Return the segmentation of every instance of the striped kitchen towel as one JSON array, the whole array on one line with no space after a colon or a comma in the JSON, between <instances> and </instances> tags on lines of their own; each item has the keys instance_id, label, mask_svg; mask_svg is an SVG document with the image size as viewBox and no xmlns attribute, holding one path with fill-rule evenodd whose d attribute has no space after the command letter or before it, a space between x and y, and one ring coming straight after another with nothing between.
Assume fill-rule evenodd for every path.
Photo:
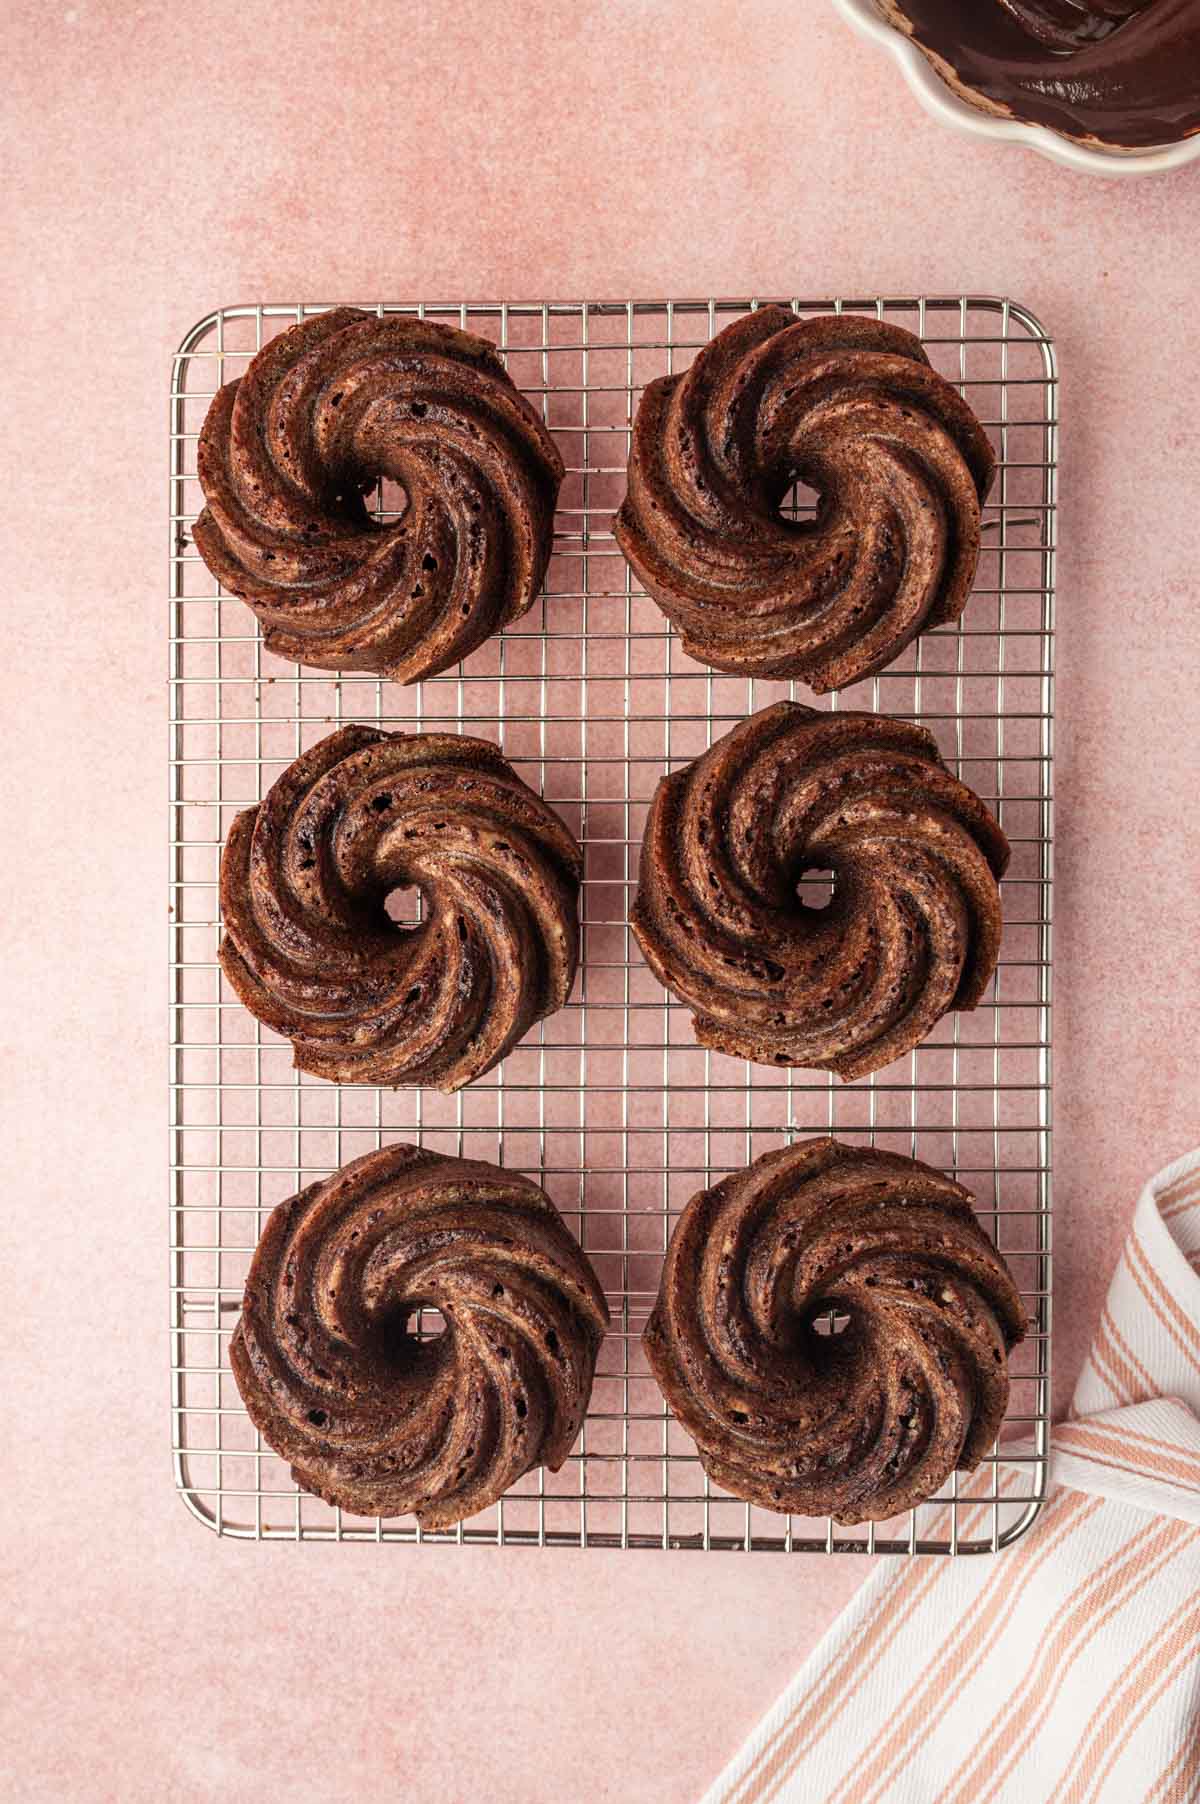
<instances>
[{"instance_id":1,"label":"striped kitchen towel","mask_svg":"<svg viewBox=\"0 0 1200 1804\"><path fill-rule=\"evenodd\" d=\"M1050 1496L1036 1524L1011 1550L995 1556L882 1562L709 1793L704 1804L1093 1804L1195 1804L1200 1798L1200 1150L1160 1172L1142 1194L1067 1421L1054 1432Z\"/></svg>"}]
</instances>

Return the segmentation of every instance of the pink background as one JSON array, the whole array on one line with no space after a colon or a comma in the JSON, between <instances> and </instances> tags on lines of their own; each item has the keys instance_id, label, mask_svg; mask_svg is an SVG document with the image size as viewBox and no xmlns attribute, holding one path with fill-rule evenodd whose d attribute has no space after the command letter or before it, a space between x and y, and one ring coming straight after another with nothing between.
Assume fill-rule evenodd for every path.
<instances>
[{"instance_id":1,"label":"pink background","mask_svg":"<svg viewBox=\"0 0 1200 1804\"><path fill-rule=\"evenodd\" d=\"M1196 211L1200 170L1124 185L1071 175L1029 155L951 137L920 113L890 64L840 26L823 0L485 4L130 7L79 0L64 10L18 5L6 36L6 482L8 971L2 1081L10 1187L0 1235L6 1290L4 1620L0 1783L12 1798L331 1799L372 1791L418 1801L696 1798L866 1572L862 1562L647 1554L241 1546L207 1536L172 1495L167 1449L164 974L166 386L171 352L194 318L221 301L309 298L992 290L1020 297L1057 335L1063 368L1057 904L1057 1365L1066 1398L1140 1180L1196 1139L1200 1090L1192 1039L1200 988L1197 523Z\"/></svg>"}]
</instances>

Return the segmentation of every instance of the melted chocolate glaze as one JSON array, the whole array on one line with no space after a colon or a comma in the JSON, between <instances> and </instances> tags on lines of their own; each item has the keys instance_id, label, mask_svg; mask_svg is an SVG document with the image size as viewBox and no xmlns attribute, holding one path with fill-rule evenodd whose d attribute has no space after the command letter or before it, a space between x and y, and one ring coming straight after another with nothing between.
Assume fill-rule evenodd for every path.
<instances>
[{"instance_id":1,"label":"melted chocolate glaze","mask_svg":"<svg viewBox=\"0 0 1200 1804\"><path fill-rule=\"evenodd\" d=\"M915 42L948 65L962 86L1019 118L1080 138L1093 138L1121 148L1141 148L1175 142L1200 130L1200 0L893 0L894 7L909 22Z\"/></svg>"}]
</instances>

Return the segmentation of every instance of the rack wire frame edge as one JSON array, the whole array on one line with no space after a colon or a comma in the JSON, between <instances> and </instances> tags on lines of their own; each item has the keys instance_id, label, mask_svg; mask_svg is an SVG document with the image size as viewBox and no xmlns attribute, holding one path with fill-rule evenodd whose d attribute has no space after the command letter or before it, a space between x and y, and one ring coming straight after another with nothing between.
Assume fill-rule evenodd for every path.
<instances>
[{"instance_id":1,"label":"rack wire frame edge","mask_svg":"<svg viewBox=\"0 0 1200 1804\"><path fill-rule=\"evenodd\" d=\"M216 833L209 841L185 837L184 817L193 804L180 779L191 762L184 749L191 718L182 689L182 648L209 641L189 630L188 604L200 599L187 593L187 525L195 509L189 511L187 484L192 481L190 405L206 393L189 388L187 377L195 363L214 356L217 371L240 359L240 367L263 341L265 332L340 303L266 303L214 309L185 335L173 363L170 401L170 1008L171 1356L172 1456L176 1486L190 1512L218 1535L263 1540L703 1548L742 1551L843 1552L944 1555L996 1551L1020 1539L1036 1519L1044 1501L1049 1440L1050 1331L1051 1332L1051 983L1053 870L1053 680L1057 484L1057 361L1052 341L1033 315L1015 302L999 297L830 297L824 300L785 299L799 316L818 312L873 312L879 318L907 315L928 347L957 349L962 391L970 394L967 351L990 347L1000 364L996 374L973 385L1000 391L1000 418L990 421L1001 451L999 487L989 510L1000 528L997 577L998 627L993 636L1000 647L996 675L997 802L1003 808L1004 725L1007 721L1033 723L1038 739L1036 957L1013 964L1032 967L1038 1029L1033 1043L1018 1046L1036 1058L1036 1081L1006 1086L1033 1097L1037 1122L1033 1126L1034 1164L1009 1170L1003 1161L1000 1122L1001 1058L1013 1049L1000 1043L999 1028L994 1045L995 1074L992 1088L996 1146L993 1180L1009 1175L1033 1178L1036 1202L1028 1209L1009 1209L995 1195L992 1219L1026 1217L1033 1234L1025 1253L1033 1257L1036 1278L1029 1290L1035 1324L1032 1371L1037 1404L1021 1421L1027 1436L1017 1450L991 1457L982 1470L991 1473L990 1491L956 1475L945 1496L908 1514L907 1529L840 1529L830 1521L821 1533L815 1524L798 1524L733 1502L711 1489L692 1452L671 1451L673 1428L661 1406L662 1455L654 1459L632 1450L630 1427L645 1418L629 1409L631 1317L643 1315L648 1304L628 1288L630 1247L622 1231L622 1282L614 1303L614 1336L621 1341L625 1408L617 1453L589 1451L586 1425L581 1445L564 1471L577 1470L578 1490L567 1495L548 1488L544 1472L536 1475L533 1492L503 1500L486 1519L438 1534L426 1535L406 1520L368 1523L316 1504L294 1489L264 1486L263 1464L274 1459L256 1435L253 1449L228 1442L225 1420L243 1413L223 1401L223 1348L239 1307L237 1287L221 1283L224 1250L218 1234L215 1282L209 1299L212 1327L200 1329L189 1319L189 1301L206 1287L193 1281L196 1247L187 1239L183 1190L187 1173L198 1171L186 1143L191 1124L182 1118L181 1098L189 1087L183 1069L188 1040L186 1014L194 1005L185 996L184 974L203 967L186 955L185 934L193 924L179 905L190 880L182 874L186 849L208 845L215 864L222 835L221 779L217 777ZM635 641L658 641L662 647L667 697L663 770L681 760L670 750L670 721L696 719L669 708L671 686L702 685L710 738L741 714L724 712L714 706L714 675L683 658L677 668L664 621L646 632L631 631L635 603L642 602L622 564L623 591L589 588L588 559L614 555L603 528L592 528L591 515L611 512L611 499L594 500L600 477L611 478L615 469L592 464L588 438L622 431L628 445L628 418L623 425L596 424L601 399L609 389L587 379L602 353L621 351L626 357L626 382L620 386L630 414L647 375L634 378L638 355L657 353L671 369L730 318L767 300L617 301L617 302L460 303L365 303L367 311L442 317L495 337L508 358L540 355L545 380L539 392L549 422L551 397L578 393L581 418L562 429L582 435L582 509L563 514L556 541L582 562L582 631L577 635L585 668L581 674L586 703L589 599L625 600L625 893L632 836L629 792L633 762L629 756L630 649ZM671 1206L667 1180L678 1167L670 1161L669 1082L671 1055L695 1049L671 1037L671 1018L678 1008L666 999L658 1004L631 1002L629 948L625 960L623 1186L628 1218L629 1179L657 1169L628 1163L631 1133L654 1132L628 1126L630 1009L655 1011L663 1017L663 1241L679 1205ZM224 601L216 584L208 603L214 610L216 767L241 761L222 758L220 732L223 724L220 646L251 646L260 701L264 659L249 610L243 610L239 631L224 632L222 609L241 605ZM956 731L957 758L950 758L952 768L961 768L963 725L963 643L973 632L970 606L958 638L956 705L952 713L922 708L922 681L944 673L921 669L927 644L941 633L916 642L915 669L881 673L886 678L912 676L917 706L913 711L928 723L950 721ZM954 1082L950 1086L917 1084L917 1054L910 1084L884 1082L892 1073L879 1074L881 1081L868 1080L872 1141L876 1136L877 1100L894 1090L912 1097L912 1140L915 1154L918 1140L917 1096L953 1094L956 1150L959 1098L972 1088L959 1082L960 1016L952 1017ZM491 682L495 686L495 717L502 743L505 718L529 718L505 707L513 673L505 677L503 642L499 643L499 671L480 677L471 666L432 681L437 686L456 685L457 716L435 715L436 722L480 730L463 710L464 686ZM1041 566L1035 593L1041 615L1033 627L1005 625L1005 601L1031 592L1006 580L1006 558L1034 552ZM1036 706L1005 712L1005 649L1030 639L1038 647L1037 671L1017 670L1022 679L1036 677ZM297 750L304 716L302 695L305 683L319 683L337 690L336 716L324 718L327 731L342 718L347 679L295 670ZM693 1189L732 1168L728 1161L712 1160L711 1055L705 1054L704 1173L696 1172ZM582 1112L588 1049L585 998L577 1048L580 1056L580 1186L585 1176L586 1129ZM558 635L544 626L535 636L541 644L541 770L546 773L546 730L557 719L546 712L546 642ZM1010 430L1035 428L1041 434L1041 455L1035 461L1009 457ZM383 706L396 701L398 692L375 679L351 679L374 694L374 716L387 724L405 724ZM256 1085L259 1202L255 1213L260 1226L271 1205L261 1200L264 1177L275 1169L262 1162L262 1099L268 1086ZM217 1214L220 1223L222 1009L217 1003ZM1010 401L1015 389L1036 389L1042 412L1035 419L1010 420ZM1039 522L1036 542L1009 544L1010 519L1034 510ZM1011 346L1034 347L1039 369L1032 377L1013 377L1009 369ZM580 358L582 379L577 387L550 382L551 365L563 356ZM783 1138L797 1138L814 1129L799 1126L792 1105L799 1079L821 1075L787 1073L788 1113ZM616 1464L622 1473L620 1490L589 1493L589 1471ZM659 1490L630 1488L631 1472L641 1463L660 1464L663 1477ZM188 1398L191 1379L213 1378L217 1400L212 1409ZM1010 473L1034 471L1041 498L1032 501L1028 484L1009 502ZM224 1482L224 1461L239 1469L249 1460L258 1476L252 1486ZM226 333L235 321L254 329L248 349L226 350ZM546 1163L545 1082L517 1087L540 1096L542 1167L549 1174L554 1169ZM304 1165L300 1081L296 1080L296 1188ZM210 1372L192 1351L194 1336L207 1334L218 1350ZM376 1107L376 1144L382 1136L423 1138L420 1107L411 1137L382 1123L382 1108ZM215 1423L215 1449L194 1437L197 1416ZM677 1468L694 1471L690 1493L671 1491L671 1477ZM746 1078L746 1148L759 1131L751 1124L752 1068ZM259 776L265 760L262 751L264 717L258 709L256 757L251 762ZM958 316L958 334L929 333L930 322L942 323L946 316ZM603 322L625 322L625 335L618 344L604 338ZM762 690L781 686L748 684L750 707L764 705ZM834 1092L825 1082L804 1086L809 1093L828 1089L830 1122L834 1126ZM260 1071L263 1051L272 1042L255 1024L255 1047ZM587 816L586 742L578 760ZM520 322L540 327L540 343L515 330ZM642 1527L647 1509L657 1510L662 1520L657 1530ZM880 706L881 678L871 683L872 700L851 704ZM694 1529L671 1523L683 1510L696 1517ZM637 322L658 322L659 334L638 335ZM994 336L967 327L983 318L996 327ZM204 1483L204 1462L215 1459L216 1483ZM337 1088L337 1141L342 1140L342 1091ZM416 725L425 721L425 702L417 685ZM540 1034L540 1075L545 1080L545 1023ZM1005 1494L1001 1476L1017 1472L1021 1480ZM555 326L577 324L578 332L555 339ZM594 1412L589 1425L611 1423L611 1412ZM475 1130L464 1127L460 1108L457 1141ZM347 718L372 718L372 711L355 709ZM501 1163L504 1149L503 1121L498 1124ZM953 1161L970 1186L973 1174ZM308 1507L314 1504L321 1519L310 1519ZM537 398L537 386L518 382ZM549 581L546 600L558 599ZM516 1507L525 1511L522 1520L512 1520ZM795 685L782 685L784 693L795 694ZM381 488L377 503L384 509L385 497ZM959 1522L965 1511L969 1532Z\"/></svg>"}]
</instances>

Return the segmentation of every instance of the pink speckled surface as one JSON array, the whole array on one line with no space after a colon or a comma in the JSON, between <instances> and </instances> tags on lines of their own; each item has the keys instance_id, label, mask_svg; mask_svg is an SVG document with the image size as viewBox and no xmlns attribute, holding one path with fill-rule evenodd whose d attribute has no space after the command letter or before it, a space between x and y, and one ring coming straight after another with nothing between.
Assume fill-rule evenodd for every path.
<instances>
[{"instance_id":1,"label":"pink speckled surface","mask_svg":"<svg viewBox=\"0 0 1200 1804\"><path fill-rule=\"evenodd\" d=\"M1200 395L1192 308L1200 276L1194 224L1200 169L1136 185L1077 178L1028 155L951 138L921 114L887 61L846 32L820 0L672 3L387 5L30 5L21 0L6 36L5 495L7 985L2 1082L8 1179L0 1242L7 1300L0 1786L19 1799L294 1799L685 1800L697 1797L863 1575L861 1563L690 1556L257 1547L218 1542L172 1496L167 1452L164 1131L165 388L170 354L188 324L215 303L278 296L997 290L1028 302L1057 336L1063 365L1056 1116L1059 1399L1067 1394L1138 1184L1198 1137L1200 834L1196 828Z\"/></svg>"}]
</instances>

